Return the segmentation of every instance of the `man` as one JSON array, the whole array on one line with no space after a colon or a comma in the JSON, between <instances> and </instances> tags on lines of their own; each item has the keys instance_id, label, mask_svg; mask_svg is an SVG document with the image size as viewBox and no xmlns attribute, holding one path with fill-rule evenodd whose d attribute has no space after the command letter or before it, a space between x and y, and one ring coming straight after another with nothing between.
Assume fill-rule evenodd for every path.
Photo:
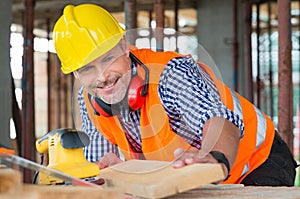
<instances>
[{"instance_id":1,"label":"man","mask_svg":"<svg viewBox=\"0 0 300 199\"><path fill-rule=\"evenodd\" d=\"M72 72L78 80L82 83L83 87L79 94L83 124L87 126L95 126L94 132L101 132L102 145L109 144L103 157L98 160L99 167L103 168L122 161L118 156L116 146L120 149L126 160L131 159L153 159L173 162L175 168L198 163L221 163L224 172L227 177L222 183L241 183L248 185L292 186L294 182L296 164L288 148L275 131L274 125L270 119L253 105L237 93L231 90L221 82L205 64L195 62L191 56L183 55L173 52L154 52L148 49L138 49L129 46L124 36L125 32L114 18L104 9L90 3L77 6L68 5L55 25L53 33L54 44L62 65L62 71L67 74Z\"/></svg>"}]
</instances>

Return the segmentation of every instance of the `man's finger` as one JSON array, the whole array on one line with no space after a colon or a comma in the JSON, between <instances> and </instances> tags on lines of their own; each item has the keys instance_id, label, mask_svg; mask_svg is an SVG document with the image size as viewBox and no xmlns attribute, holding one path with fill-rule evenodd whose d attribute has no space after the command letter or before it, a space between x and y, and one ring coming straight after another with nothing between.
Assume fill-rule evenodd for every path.
<instances>
[{"instance_id":1,"label":"man's finger","mask_svg":"<svg viewBox=\"0 0 300 199\"><path fill-rule=\"evenodd\" d=\"M178 160L174 162L173 165L174 168L180 168L184 166L185 166L184 162L180 160Z\"/></svg>"},{"instance_id":2,"label":"man's finger","mask_svg":"<svg viewBox=\"0 0 300 199\"><path fill-rule=\"evenodd\" d=\"M174 156L177 158L179 158L184 152L185 151L181 148L177 148L174 152Z\"/></svg>"}]
</instances>

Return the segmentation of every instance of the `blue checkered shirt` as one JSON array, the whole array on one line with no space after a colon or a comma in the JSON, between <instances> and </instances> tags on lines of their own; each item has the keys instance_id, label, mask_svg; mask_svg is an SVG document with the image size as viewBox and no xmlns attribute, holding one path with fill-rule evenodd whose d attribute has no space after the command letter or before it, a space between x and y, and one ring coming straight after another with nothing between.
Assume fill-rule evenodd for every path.
<instances>
[{"instance_id":1,"label":"blue checkered shirt","mask_svg":"<svg viewBox=\"0 0 300 199\"><path fill-rule=\"evenodd\" d=\"M192 57L186 56L187 57L175 58L169 61L161 75L160 81L158 87L159 96L169 118L169 122L171 127L174 132L185 139L191 145L199 149L201 148L202 134L203 127L206 121L213 117L223 117L235 124L240 129L242 137L244 130L244 125L238 114L231 111L221 102L218 92L212 80L205 70L194 61ZM118 147L107 140L95 127L89 118L83 97L83 89L81 88L78 94L78 99L80 107L80 114L82 118L82 130L87 133L90 138L91 142L89 146L85 148L85 155L88 160L93 162L102 157L105 153L110 152L116 153L119 157ZM125 120L120 114L118 117L131 147L136 152L142 152L142 144L139 126L140 116L140 111L129 112L129 120Z\"/></svg>"}]
</instances>

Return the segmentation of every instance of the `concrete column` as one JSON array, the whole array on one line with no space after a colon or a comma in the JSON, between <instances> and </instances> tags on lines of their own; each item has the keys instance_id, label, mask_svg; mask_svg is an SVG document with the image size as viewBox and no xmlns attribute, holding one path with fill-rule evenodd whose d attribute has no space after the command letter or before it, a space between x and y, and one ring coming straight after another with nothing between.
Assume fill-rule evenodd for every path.
<instances>
[{"instance_id":1,"label":"concrete column","mask_svg":"<svg viewBox=\"0 0 300 199\"><path fill-rule=\"evenodd\" d=\"M0 75L0 94L1 98L0 109L0 124L1 128L0 135L1 139L0 140L0 144L4 145L8 147L13 147L10 138L10 119L12 116L12 95L11 82L10 55L10 28L12 21L12 0L1 0L0 3L0 44L1 48L0 49L0 60L1 64L0 66L1 70Z\"/></svg>"},{"instance_id":2,"label":"concrete column","mask_svg":"<svg viewBox=\"0 0 300 199\"><path fill-rule=\"evenodd\" d=\"M217 0L202 0L197 2L197 7L198 11L197 18L198 24L197 29L198 41L201 46L203 46L217 66L219 70L223 80L229 87L234 88L233 63L233 48L234 44L240 48L235 52L239 55L238 62L238 72L239 80L245 79L241 76L242 68L240 63L243 63L243 58L241 50L243 48L241 40L243 39L243 35L242 12L240 4L237 5L238 9L236 18L238 19L237 24L238 30L237 28L236 42L234 39L234 17L233 13L234 11L233 6L234 0L225 0L221 1ZM246 85L239 85L239 91L243 91L245 86ZM240 81L236 83L240 83Z\"/></svg>"}]
</instances>

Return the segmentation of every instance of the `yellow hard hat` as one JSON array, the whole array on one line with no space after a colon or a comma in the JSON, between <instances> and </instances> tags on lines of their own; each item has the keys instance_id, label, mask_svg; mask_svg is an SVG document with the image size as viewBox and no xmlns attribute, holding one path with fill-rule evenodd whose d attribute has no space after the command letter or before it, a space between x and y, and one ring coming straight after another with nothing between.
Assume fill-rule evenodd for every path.
<instances>
[{"instance_id":1,"label":"yellow hard hat","mask_svg":"<svg viewBox=\"0 0 300 199\"><path fill-rule=\"evenodd\" d=\"M67 74L80 68L94 60L110 50L121 40L125 31L110 13L101 7L93 4L82 4L77 6L67 5L64 9L63 14L56 23L53 30L53 39L55 48L62 65L61 70L62 68L63 73Z\"/></svg>"}]
</instances>

